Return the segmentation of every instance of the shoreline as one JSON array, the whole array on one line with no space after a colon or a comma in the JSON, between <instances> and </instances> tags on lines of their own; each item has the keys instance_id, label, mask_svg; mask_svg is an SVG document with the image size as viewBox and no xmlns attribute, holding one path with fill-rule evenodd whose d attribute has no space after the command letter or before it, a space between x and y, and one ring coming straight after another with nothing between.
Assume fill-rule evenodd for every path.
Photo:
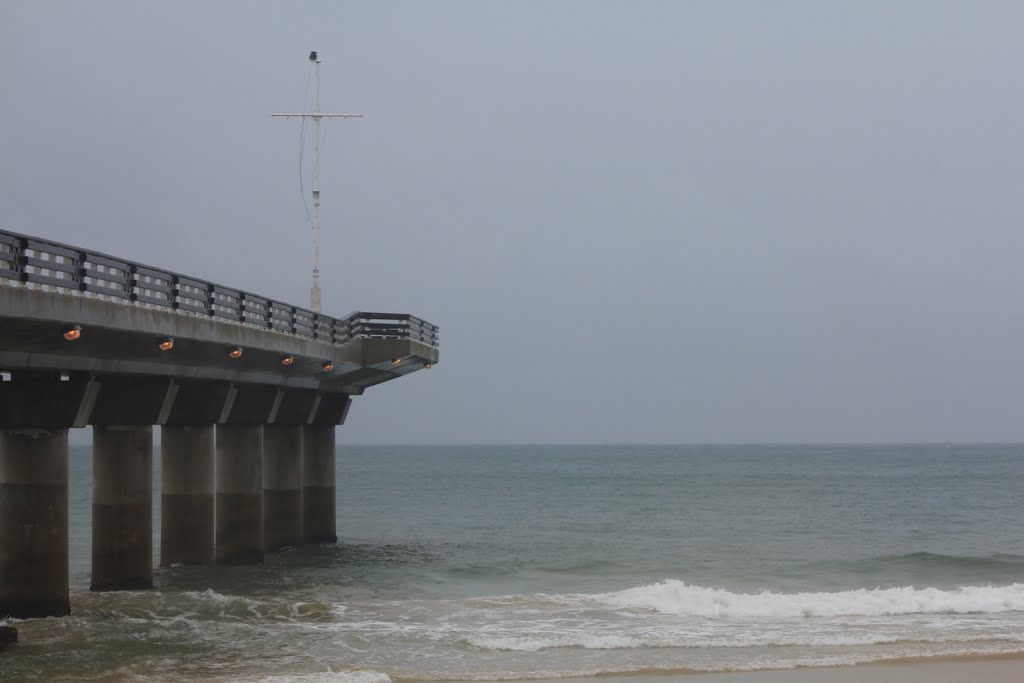
<instances>
[{"instance_id":1,"label":"shoreline","mask_svg":"<svg viewBox=\"0 0 1024 683\"><path fill-rule=\"evenodd\" d=\"M820 681L827 683L873 683L880 680L889 683L961 683L972 680L988 683L1018 683L1024 679L1024 653L1012 655L973 655L894 659L859 664L822 667L807 667L739 672L710 672L669 674L603 675L575 680L608 683L635 681L638 675L653 683L669 683L674 680L683 683L810 683Z\"/></svg>"},{"instance_id":2,"label":"shoreline","mask_svg":"<svg viewBox=\"0 0 1024 683\"><path fill-rule=\"evenodd\" d=\"M823 666L799 666L794 668L741 671L648 670L644 671L599 673L594 675L557 678L497 679L507 683L640 683L746 683L812 683L818 681L829 683L873 683L879 680L895 683L962 683L969 680L976 680L988 683L1018 683L1024 679L1024 650L1018 653L1002 654L947 655L919 658L899 658L845 665ZM496 683L491 679L461 679L457 682L394 677L391 683Z\"/></svg>"}]
</instances>

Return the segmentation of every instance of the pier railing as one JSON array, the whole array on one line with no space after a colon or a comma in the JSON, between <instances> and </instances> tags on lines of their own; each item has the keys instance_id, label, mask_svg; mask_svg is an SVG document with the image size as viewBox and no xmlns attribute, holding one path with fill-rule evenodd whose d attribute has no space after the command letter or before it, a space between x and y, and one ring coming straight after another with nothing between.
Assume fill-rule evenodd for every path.
<instances>
[{"instance_id":1,"label":"pier railing","mask_svg":"<svg viewBox=\"0 0 1024 683\"><path fill-rule=\"evenodd\" d=\"M230 321L341 345L355 338L390 339L412 339L437 349L439 343L437 326L410 315L369 312L355 312L344 318L338 319L261 296L100 253L7 231L0 229L0 284L32 284L89 297L104 298L171 309L183 313Z\"/></svg>"}]
</instances>

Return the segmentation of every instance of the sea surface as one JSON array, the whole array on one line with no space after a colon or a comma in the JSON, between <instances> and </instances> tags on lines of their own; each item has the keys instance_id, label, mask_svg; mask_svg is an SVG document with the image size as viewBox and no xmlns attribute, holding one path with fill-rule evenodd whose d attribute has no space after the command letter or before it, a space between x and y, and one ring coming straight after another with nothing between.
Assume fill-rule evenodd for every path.
<instances>
[{"instance_id":1,"label":"sea surface","mask_svg":"<svg viewBox=\"0 0 1024 683\"><path fill-rule=\"evenodd\" d=\"M89 594L91 458L88 448L71 449L72 617L17 621L22 643L0 654L0 680L276 681L501 680L624 672L744 670L858 663L895 658L1024 652L1024 445L824 446L547 446L371 447L338 445L338 544L271 554L261 567L157 569L154 591Z\"/></svg>"}]
</instances>

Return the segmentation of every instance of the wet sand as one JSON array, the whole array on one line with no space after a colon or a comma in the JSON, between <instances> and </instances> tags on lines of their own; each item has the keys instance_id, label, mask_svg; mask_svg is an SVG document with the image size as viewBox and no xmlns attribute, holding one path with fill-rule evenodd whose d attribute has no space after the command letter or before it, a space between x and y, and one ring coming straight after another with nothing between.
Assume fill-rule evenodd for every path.
<instances>
[{"instance_id":1,"label":"wet sand","mask_svg":"<svg viewBox=\"0 0 1024 683\"><path fill-rule=\"evenodd\" d=\"M726 673L692 673L615 675L562 679L557 683L817 683L947 683L1021 683L1024 679L1024 655L1020 656L959 658L940 658L925 660L913 660L848 666Z\"/></svg>"},{"instance_id":2,"label":"wet sand","mask_svg":"<svg viewBox=\"0 0 1024 683\"><path fill-rule=\"evenodd\" d=\"M1024 679L1024 655L1006 656L920 659L861 665L853 667L837 667L712 674L652 674L636 676L599 676L591 678L570 679L579 683L722 683L848 683L965 683L969 681L981 683L1021 683Z\"/></svg>"}]
</instances>

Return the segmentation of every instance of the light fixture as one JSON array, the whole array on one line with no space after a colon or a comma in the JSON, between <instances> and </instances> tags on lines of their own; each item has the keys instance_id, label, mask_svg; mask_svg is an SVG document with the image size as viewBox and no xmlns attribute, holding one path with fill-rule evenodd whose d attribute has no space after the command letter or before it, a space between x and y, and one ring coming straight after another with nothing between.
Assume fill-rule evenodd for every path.
<instances>
[{"instance_id":1,"label":"light fixture","mask_svg":"<svg viewBox=\"0 0 1024 683\"><path fill-rule=\"evenodd\" d=\"M230 349L228 355L233 359L239 358L242 354L242 348L239 346L235 346Z\"/></svg>"},{"instance_id":2,"label":"light fixture","mask_svg":"<svg viewBox=\"0 0 1024 683\"><path fill-rule=\"evenodd\" d=\"M281 357L281 364L286 366L291 365L294 361L294 357L290 354L286 354Z\"/></svg>"},{"instance_id":3,"label":"light fixture","mask_svg":"<svg viewBox=\"0 0 1024 683\"><path fill-rule=\"evenodd\" d=\"M65 339L69 341L73 341L80 338L82 330L81 326L77 324L62 325L61 332Z\"/></svg>"},{"instance_id":4,"label":"light fixture","mask_svg":"<svg viewBox=\"0 0 1024 683\"><path fill-rule=\"evenodd\" d=\"M172 349L174 345L174 339L171 337L163 337L158 340L158 346L159 350L164 351L168 351Z\"/></svg>"},{"instance_id":5,"label":"light fixture","mask_svg":"<svg viewBox=\"0 0 1024 683\"><path fill-rule=\"evenodd\" d=\"M401 363L402 359L400 358L395 358L391 360L392 365L398 365Z\"/></svg>"},{"instance_id":6,"label":"light fixture","mask_svg":"<svg viewBox=\"0 0 1024 683\"><path fill-rule=\"evenodd\" d=\"M333 370L334 366L333 362L329 361L327 361L322 364L323 371L329 372Z\"/></svg>"},{"instance_id":7,"label":"light fixture","mask_svg":"<svg viewBox=\"0 0 1024 683\"><path fill-rule=\"evenodd\" d=\"M432 367L432 363L428 361L429 362L424 362L423 367L426 369L431 369Z\"/></svg>"}]
</instances>

